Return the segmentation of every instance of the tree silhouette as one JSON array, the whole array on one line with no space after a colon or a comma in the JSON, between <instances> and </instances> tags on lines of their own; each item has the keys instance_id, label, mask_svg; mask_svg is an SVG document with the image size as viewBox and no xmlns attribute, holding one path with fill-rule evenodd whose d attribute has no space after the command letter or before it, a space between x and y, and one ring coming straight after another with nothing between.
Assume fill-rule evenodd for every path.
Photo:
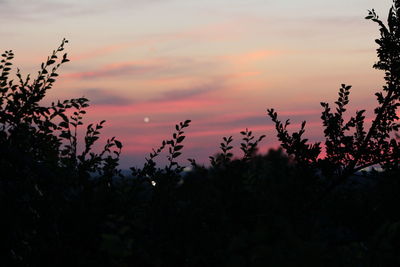
<instances>
[{"instance_id":1,"label":"tree silhouette","mask_svg":"<svg viewBox=\"0 0 400 267\"><path fill-rule=\"evenodd\" d=\"M381 21L373 9L368 14L367 19L379 24L381 37L375 41L379 46L377 50L378 60L373 67L384 72L386 82L381 91L376 93L378 104L374 111L375 116L369 129L365 130L365 110L356 111L356 115L345 121L343 115L349 102L350 86L343 84L340 89L338 99L335 103L336 107L333 111L328 103L322 102L323 111L321 117L324 128L326 156L320 159L321 143L309 144L303 136L306 122L302 122L301 130L290 135L286 127L290 124L288 119L284 124L279 119L274 109L269 109L268 114L275 124L279 139L289 155L293 155L298 162L322 169L326 175L337 177L332 188L346 180L349 176L367 167L379 164L385 170L398 169L400 156L399 151L399 144L394 135L399 129L397 110L400 98L400 1L395 0L389 12L387 26Z\"/></svg>"},{"instance_id":2,"label":"tree silhouette","mask_svg":"<svg viewBox=\"0 0 400 267\"><path fill-rule=\"evenodd\" d=\"M19 68L16 73L17 81L11 79L13 52L7 51L1 55L0 70L0 130L1 210L3 215L1 231L6 245L2 252L16 261L28 263L41 255L50 256L56 248L44 244L48 242L55 244L62 243L63 235L68 227L75 227L75 222L66 227L60 220L68 214L77 219L78 210L71 210L70 205L85 194L100 186L109 189L112 185L112 178L119 174L117 167L122 144L114 138L108 139L101 153L94 153L93 148L104 122L88 125L84 139L85 147L81 154L77 149L77 132L82 123L82 116L86 113L85 109L88 105L88 99L80 98L58 101L48 106L42 106L41 101L57 79L60 66L68 61L66 53L59 57L68 41L64 39L59 47L42 64L37 76L32 80L30 76L23 78ZM92 179L93 174L97 175L98 179Z\"/></svg>"}]
</instances>

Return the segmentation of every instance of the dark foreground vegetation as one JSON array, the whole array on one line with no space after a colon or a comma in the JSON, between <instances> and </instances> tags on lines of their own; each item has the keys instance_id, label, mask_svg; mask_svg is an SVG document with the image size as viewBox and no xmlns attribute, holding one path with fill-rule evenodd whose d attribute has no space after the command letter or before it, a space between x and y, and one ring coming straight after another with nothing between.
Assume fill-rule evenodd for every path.
<instances>
[{"instance_id":1,"label":"dark foreground vegetation","mask_svg":"<svg viewBox=\"0 0 400 267\"><path fill-rule=\"evenodd\" d=\"M287 129L288 121L282 123L273 108L267 113L275 124L282 149L269 151L266 155L257 155L257 146L265 136L257 138L249 130L241 131L243 158L234 158L231 152L232 137L224 137L220 146L221 152L210 159L211 167L199 166L194 159L188 159L193 171L185 173L176 160L181 154L185 140L184 131L191 124L189 120L179 123L173 136L150 154L142 168L132 168L132 176L126 177L117 169L122 143L111 137L100 152L92 151L104 122L87 125L82 151L78 149L77 131L83 127L81 121L89 101L84 98L65 100L44 107L40 102L56 80L58 68L69 59L63 52L66 39L42 65L36 79L23 78L18 70L14 82L10 77L13 55L9 50L2 55L0 70L0 266L289 266L400 266L400 176L397 108L400 96L400 1L395 0L386 26L371 9L366 18L378 23L381 35L378 41L378 60L373 67L384 71L386 84L376 95L378 103L372 124L364 128L364 110L359 111L347 121L344 116L349 99L350 86L342 85L334 108L323 102L322 118L326 140L324 144L310 144L303 137L305 122L298 132L290 134ZM162 153L167 153L169 163L163 168L157 167L155 160ZM370 166L380 166L380 171L361 171ZM321 156L322 146L327 153Z\"/></svg>"}]
</instances>

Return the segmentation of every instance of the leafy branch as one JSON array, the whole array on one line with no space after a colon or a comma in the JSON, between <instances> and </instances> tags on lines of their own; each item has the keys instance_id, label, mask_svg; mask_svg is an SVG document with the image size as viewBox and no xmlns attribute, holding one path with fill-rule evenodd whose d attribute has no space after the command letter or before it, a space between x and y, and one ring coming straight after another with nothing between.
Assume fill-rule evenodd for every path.
<instances>
[{"instance_id":1,"label":"leafy branch","mask_svg":"<svg viewBox=\"0 0 400 267\"><path fill-rule=\"evenodd\" d=\"M223 137L223 142L220 143L220 148L222 152L216 156L212 156L208 157L210 158L211 165L214 167L225 165L230 162L233 156L233 153L229 152L233 149L233 146L231 144L233 140L232 136L228 136L230 137Z\"/></svg>"},{"instance_id":2,"label":"leafy branch","mask_svg":"<svg viewBox=\"0 0 400 267\"><path fill-rule=\"evenodd\" d=\"M242 139L243 141L240 148L244 154L243 156L243 160L246 161L250 160L254 155L257 151L257 147L259 143L260 142L267 136L263 135L262 135L257 139L252 135L252 131L248 131L247 127L245 131L241 131L240 133L243 137Z\"/></svg>"}]
</instances>

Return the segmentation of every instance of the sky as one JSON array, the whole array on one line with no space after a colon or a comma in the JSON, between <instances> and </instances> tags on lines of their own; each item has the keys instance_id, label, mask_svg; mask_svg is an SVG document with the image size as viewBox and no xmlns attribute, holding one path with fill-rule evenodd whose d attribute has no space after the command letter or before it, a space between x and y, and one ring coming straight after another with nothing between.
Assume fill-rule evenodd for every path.
<instances>
[{"instance_id":1,"label":"sky","mask_svg":"<svg viewBox=\"0 0 400 267\"><path fill-rule=\"evenodd\" d=\"M383 85L382 73L372 68L376 55L374 39L379 37L377 25L364 19L368 9L374 8L381 18L385 18L392 2L388 0L339 0L331 1L309 0L115 0L0 0L0 50L13 50L16 56L14 62L24 75L37 73L41 63L66 37L69 41L65 48L71 60L59 72L60 76L46 98L47 102L85 96L91 100L84 123L106 120L102 139L115 136L124 144L120 167L140 166L153 147L157 148L163 139L171 139L176 123L190 119L191 125L185 132L184 148L181 162L188 165L187 158L194 158L201 163L207 163L208 157L216 153L223 136L233 136L236 155L240 156L240 131L249 128L256 135L267 135L260 147L261 154L278 144L274 127L266 112L267 108L274 108L283 120L290 118L295 131L303 120L307 120L306 135L311 141L323 141L323 131L320 119L321 101L332 103L336 101L338 89L342 83L353 85L350 97L349 116L357 110L367 109L367 120L372 118L375 105L374 92ZM160 155L161 166L165 161L165 155ZM80 137L85 134L82 127Z\"/></svg>"}]
</instances>

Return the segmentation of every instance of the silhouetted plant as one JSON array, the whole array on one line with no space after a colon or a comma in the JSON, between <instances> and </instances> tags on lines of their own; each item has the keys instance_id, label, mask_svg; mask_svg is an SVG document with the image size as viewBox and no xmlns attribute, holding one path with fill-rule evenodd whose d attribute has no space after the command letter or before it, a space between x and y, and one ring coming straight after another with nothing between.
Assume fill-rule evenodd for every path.
<instances>
[{"instance_id":1,"label":"silhouetted plant","mask_svg":"<svg viewBox=\"0 0 400 267\"><path fill-rule=\"evenodd\" d=\"M259 138L254 141L251 141L255 138L252 134L252 131L249 131L246 127L246 130L239 133L244 136L243 137L242 139L243 141L240 148L243 152L244 153L243 158L243 160L248 160L252 158L255 154L257 151L257 147L260 141L266 137L265 135L261 135Z\"/></svg>"},{"instance_id":2,"label":"silhouetted plant","mask_svg":"<svg viewBox=\"0 0 400 267\"><path fill-rule=\"evenodd\" d=\"M53 247L44 245L46 238L55 242L61 242L62 236L51 234L56 229L67 229L56 219L63 215L74 200L79 199L83 190L87 193L94 190L99 182L107 187L111 185L113 177L119 174L117 167L122 144L114 138L108 140L102 152L98 154L91 151L104 121L93 128L89 125L85 138L86 148L79 156L77 149L78 144L77 135L78 129L82 124L82 116L87 112L83 109L88 107L88 99L81 98L59 101L48 106L43 106L40 102L52 87L58 76L59 67L69 61L64 53L59 59L59 53L64 50L64 46L68 41L64 39L61 44L41 66L36 78L32 80L29 75L24 79L18 69L16 74L17 82L9 78L14 54L10 51L5 52L0 63L1 78L0 87L0 146L1 200L12 208L12 213L6 213L5 221L7 228L2 235L8 243L6 248L7 258L12 257L16 262L21 261L27 263L39 255L46 255L52 251Z\"/></svg>"},{"instance_id":3,"label":"silhouetted plant","mask_svg":"<svg viewBox=\"0 0 400 267\"><path fill-rule=\"evenodd\" d=\"M167 156L168 162L169 160L168 170L171 170L174 166L176 167L176 171L180 172L184 169L174 160L181 155L181 152L179 152L183 147L182 142L185 138L183 129L189 126L190 120L186 120L185 122L181 122L175 126L177 132L173 134L173 139L170 140L166 142L166 143L170 145L169 150L169 155Z\"/></svg>"},{"instance_id":4,"label":"silhouetted plant","mask_svg":"<svg viewBox=\"0 0 400 267\"><path fill-rule=\"evenodd\" d=\"M41 106L39 103L56 80L58 68L68 61L66 52L57 64L58 53L64 50L64 45L69 42L64 39L61 44L42 65L38 75L31 83L29 74L24 81L18 69L17 74L20 84L14 84L13 80L9 80L9 73L12 65L13 53L9 51L2 55L3 59L0 65L0 70L2 70L0 87L1 95L0 125L3 130L2 133L4 138L3 142L11 144L19 149L25 150L30 149L29 154L34 157L41 157L34 160L41 161L52 160L65 167L78 171L78 168L84 167L84 171L96 172L101 171L100 166L107 159L107 167L111 166L109 156L104 157L106 152L115 154L114 165L118 160L122 144L114 138L110 139L102 152L98 154L91 152L92 146L98 138L98 130L102 128L103 120L94 130L90 124L85 137L85 150L78 157L77 148L77 136L78 128L82 123L82 116L87 112L83 109L88 107L88 99L80 98L54 102L49 107ZM27 139L23 140L23 136L37 139L33 140ZM118 149L113 151L109 150L114 146ZM85 158L90 151L90 159ZM47 70L54 65L53 69ZM57 123L57 119L62 120Z\"/></svg>"},{"instance_id":5,"label":"silhouetted plant","mask_svg":"<svg viewBox=\"0 0 400 267\"><path fill-rule=\"evenodd\" d=\"M325 128L324 133L326 139L325 143L326 157L318 159L321 150L320 143L307 144L307 139L301 138L304 131L305 121L299 132L290 135L286 128L290 121L283 123L278 119L277 114L273 109L268 109L268 114L275 124L278 133L278 137L288 154L293 155L298 162L304 162L314 164L318 162L318 166L338 177L336 184L343 182L352 174L367 167L379 164L386 170L399 167L399 142L392 136L399 128L397 110L400 104L400 12L400 1L394 1L394 6L389 10L388 27L383 23L372 9L366 18L379 24L381 37L375 41L379 45L377 52L379 60L373 67L384 71L386 84L381 91L376 93L379 106L374 111L376 116L367 132L364 128L365 110L357 111L355 117L351 117L347 122L344 121L343 114L349 101L350 86L342 85L339 91L339 98L335 103L337 108L333 113L328 103L320 103L324 110L321 117Z\"/></svg>"},{"instance_id":6,"label":"silhouetted plant","mask_svg":"<svg viewBox=\"0 0 400 267\"><path fill-rule=\"evenodd\" d=\"M171 174L178 177L185 167L180 165L176 160L181 154L183 147L182 143L185 138L183 129L189 127L190 119L175 125L176 132L173 134L172 139L168 140L163 140L161 145L158 149L153 149L148 158L145 158L146 162L142 168L131 167L132 175L142 180L144 178L154 185L158 184L160 177L162 177L164 173ZM167 154L168 165L163 169L157 168L155 160L154 160L168 146L168 156Z\"/></svg>"},{"instance_id":7,"label":"silhouetted plant","mask_svg":"<svg viewBox=\"0 0 400 267\"><path fill-rule=\"evenodd\" d=\"M210 159L211 166L215 167L223 165L225 165L231 161L233 156L233 153L229 152L233 149L233 146L231 146L231 143L233 140L232 136L228 136L230 137L223 137L223 142L220 143L220 148L222 152L223 153L218 154L215 157L211 156L209 157Z\"/></svg>"},{"instance_id":8,"label":"silhouetted plant","mask_svg":"<svg viewBox=\"0 0 400 267\"><path fill-rule=\"evenodd\" d=\"M301 129L297 132L295 132L290 135L287 129L287 126L290 125L290 121L288 119L284 124L279 120L276 112L272 109L268 109L268 114L271 118L275 125L276 129L278 133L278 138L281 142L281 145L286 151L289 155L293 155L297 161L301 164L312 165L316 163L319 153L320 155L321 148L319 143L313 144L307 144L308 139L302 138L303 133L304 135L306 122L304 120L301 125Z\"/></svg>"},{"instance_id":9,"label":"silhouetted plant","mask_svg":"<svg viewBox=\"0 0 400 267\"><path fill-rule=\"evenodd\" d=\"M212 167L220 167L225 166L232 161L233 155L234 154L230 151L234 148L231 144L233 140L232 136L227 137L223 137L223 142L220 143L220 148L222 152L215 155L209 157L210 161ZM252 135L252 131L249 131L246 127L246 130L239 133L243 136L242 141L240 148L244 154L242 158L243 161L247 161L254 157L257 152L257 145L267 136L262 135L257 139ZM193 160L190 160L192 164L193 166Z\"/></svg>"}]
</instances>

